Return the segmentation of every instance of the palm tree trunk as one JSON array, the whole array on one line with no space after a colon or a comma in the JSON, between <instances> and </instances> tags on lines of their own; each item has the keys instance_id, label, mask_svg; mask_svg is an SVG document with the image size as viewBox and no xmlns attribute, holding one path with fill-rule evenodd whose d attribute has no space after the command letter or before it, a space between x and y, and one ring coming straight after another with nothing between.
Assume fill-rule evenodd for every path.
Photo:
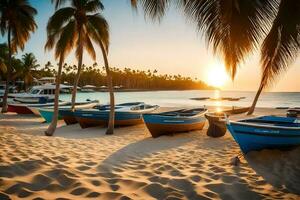
<instances>
[{"instance_id":1,"label":"palm tree trunk","mask_svg":"<svg viewBox=\"0 0 300 200\"><path fill-rule=\"evenodd\" d=\"M105 68L107 76L107 81L110 98L110 110L108 126L106 133L108 135L110 135L114 133L114 129L115 113L115 102L114 98L113 85L111 72L109 66L107 55L107 52L105 48L104 47L103 43L101 41L100 45L102 52L105 65Z\"/></svg>"},{"instance_id":2,"label":"palm tree trunk","mask_svg":"<svg viewBox=\"0 0 300 200\"><path fill-rule=\"evenodd\" d=\"M83 51L81 47L81 50L78 61L78 68L75 80L74 81L72 95L72 105L71 110L74 111L75 109L76 97L78 84L80 77L82 65L83 55Z\"/></svg>"},{"instance_id":3,"label":"palm tree trunk","mask_svg":"<svg viewBox=\"0 0 300 200\"><path fill-rule=\"evenodd\" d=\"M59 99L60 87L61 75L63 63L63 58L61 55L59 63L58 72L57 74L56 81L55 95L54 110L53 117L51 123L48 128L45 132L45 135L48 136L52 136L54 133L56 129L57 125L58 117Z\"/></svg>"},{"instance_id":4,"label":"palm tree trunk","mask_svg":"<svg viewBox=\"0 0 300 200\"><path fill-rule=\"evenodd\" d=\"M2 108L1 112L4 113L6 113L8 108L8 106L7 102L9 90L9 86L11 75L11 59L12 55L11 42L11 29L9 25L8 32L8 48L9 52L8 57L8 64L7 71L6 84L5 91L2 101Z\"/></svg>"},{"instance_id":5,"label":"palm tree trunk","mask_svg":"<svg viewBox=\"0 0 300 200\"><path fill-rule=\"evenodd\" d=\"M261 84L259 88L253 101L252 105L249 110L247 114L248 115L249 115L253 114L258 100L261 93L263 89L263 85Z\"/></svg>"},{"instance_id":6,"label":"palm tree trunk","mask_svg":"<svg viewBox=\"0 0 300 200\"><path fill-rule=\"evenodd\" d=\"M83 54L83 47L81 33L80 28L79 30L79 34L78 38L80 39L77 39L81 41L78 42L79 48L78 46L79 50L78 67L76 77L74 81L72 95L72 102L71 100L72 104L71 109L73 112L75 109L76 96L77 92L77 88L80 77L81 70L82 66Z\"/></svg>"}]
</instances>

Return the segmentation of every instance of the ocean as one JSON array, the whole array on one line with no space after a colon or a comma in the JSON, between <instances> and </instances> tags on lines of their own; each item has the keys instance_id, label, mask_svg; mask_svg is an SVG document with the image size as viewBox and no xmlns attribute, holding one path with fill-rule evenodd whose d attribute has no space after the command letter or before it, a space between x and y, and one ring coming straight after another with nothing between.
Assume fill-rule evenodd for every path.
<instances>
[{"instance_id":1,"label":"ocean","mask_svg":"<svg viewBox=\"0 0 300 200\"><path fill-rule=\"evenodd\" d=\"M191 90L186 91L155 91L133 92L115 92L116 103L134 102L139 101L151 104L154 104L165 107L179 107L186 106L190 107L207 105L205 106L250 106L256 93L254 92L228 91L223 91ZM279 107L300 107L300 92L266 92L261 95L256 107L268 107L272 108ZM103 92L85 93L78 92L77 97L77 101L84 101L87 99L94 100L98 100L102 103L105 104L109 102L109 96L107 92ZM212 98L227 97L232 97L236 98L241 97L246 97L238 101L215 101L209 100L199 101L189 99L191 98L198 98L200 97L208 97ZM61 94L61 100L70 100L71 94Z\"/></svg>"}]
</instances>

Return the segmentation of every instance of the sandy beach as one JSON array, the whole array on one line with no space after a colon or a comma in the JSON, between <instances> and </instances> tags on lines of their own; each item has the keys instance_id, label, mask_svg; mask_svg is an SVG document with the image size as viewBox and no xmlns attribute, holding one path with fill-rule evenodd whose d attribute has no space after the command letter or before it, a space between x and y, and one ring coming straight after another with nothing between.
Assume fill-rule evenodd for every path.
<instances>
[{"instance_id":1,"label":"sandy beach","mask_svg":"<svg viewBox=\"0 0 300 200\"><path fill-rule=\"evenodd\" d=\"M241 164L235 167L230 163L232 158L241 153L239 148L228 132L221 138L210 138L206 136L207 122L204 130L153 139L144 125L129 127L117 128L113 136L106 136L104 128L91 128L82 130L78 125L66 126L61 121L54 137L46 137L43 133L47 126L39 117L10 114L0 114L0 199L104 199L108 200L115 199L125 200L130 199L300 199L300 147L288 151L270 150L249 153L246 157L241 157ZM257 115L267 113L282 114L285 110L265 109L258 109Z\"/></svg>"}]
</instances>

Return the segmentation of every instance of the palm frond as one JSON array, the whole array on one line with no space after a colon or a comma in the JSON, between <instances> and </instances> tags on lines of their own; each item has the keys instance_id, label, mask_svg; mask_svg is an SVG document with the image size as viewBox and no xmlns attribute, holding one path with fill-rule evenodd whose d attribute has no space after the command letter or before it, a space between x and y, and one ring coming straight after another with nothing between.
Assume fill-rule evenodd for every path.
<instances>
[{"instance_id":1,"label":"palm frond","mask_svg":"<svg viewBox=\"0 0 300 200\"><path fill-rule=\"evenodd\" d=\"M71 20L75 12L75 9L71 7L64 7L66 8L62 8L56 11L53 16L51 16L48 22L47 27L47 32L50 33L57 30L62 28L64 25L66 23Z\"/></svg>"},{"instance_id":2,"label":"palm frond","mask_svg":"<svg viewBox=\"0 0 300 200\"><path fill-rule=\"evenodd\" d=\"M67 54L71 51L74 45L75 41L77 41L78 35L78 34L76 31L76 22L73 20L71 20L62 30L60 34L60 36L56 44L55 51L55 56L57 59L60 58L65 58Z\"/></svg>"},{"instance_id":3,"label":"palm frond","mask_svg":"<svg viewBox=\"0 0 300 200\"><path fill-rule=\"evenodd\" d=\"M92 39L99 44L102 43L104 46L106 51L108 52L109 44L109 26L107 22L103 16L99 14L94 14L96 15L89 15L87 16L88 20L87 27L86 25L87 31L87 32Z\"/></svg>"},{"instance_id":4,"label":"palm frond","mask_svg":"<svg viewBox=\"0 0 300 200\"><path fill-rule=\"evenodd\" d=\"M70 0L51 0L51 2L55 4L55 9L57 9L64 4Z\"/></svg>"},{"instance_id":5,"label":"palm frond","mask_svg":"<svg viewBox=\"0 0 300 200\"><path fill-rule=\"evenodd\" d=\"M261 56L261 60L263 71L261 84L265 87L270 85L278 76L282 72L287 70L290 63L295 60L299 53L300 47L300 0L289 0L287 1L281 1L278 13L269 34L264 41L262 47Z\"/></svg>"},{"instance_id":6,"label":"palm frond","mask_svg":"<svg viewBox=\"0 0 300 200\"><path fill-rule=\"evenodd\" d=\"M101 10L105 9L104 8L104 6L100 0L89 0L84 6L85 10L88 12L95 12Z\"/></svg>"},{"instance_id":7,"label":"palm frond","mask_svg":"<svg viewBox=\"0 0 300 200\"><path fill-rule=\"evenodd\" d=\"M258 45L260 40L265 33L274 18L278 4L277 0L211 0L186 0L184 3L185 14L196 21L199 30L204 33L208 45L213 48L214 52L223 56L227 70L234 80L239 63L241 63L246 55L254 49Z\"/></svg>"},{"instance_id":8,"label":"palm frond","mask_svg":"<svg viewBox=\"0 0 300 200\"><path fill-rule=\"evenodd\" d=\"M151 18L154 19L161 20L161 19L164 15L167 9L169 8L171 0L130 0L133 8L136 9L138 4L140 4L142 7L146 16Z\"/></svg>"}]
</instances>

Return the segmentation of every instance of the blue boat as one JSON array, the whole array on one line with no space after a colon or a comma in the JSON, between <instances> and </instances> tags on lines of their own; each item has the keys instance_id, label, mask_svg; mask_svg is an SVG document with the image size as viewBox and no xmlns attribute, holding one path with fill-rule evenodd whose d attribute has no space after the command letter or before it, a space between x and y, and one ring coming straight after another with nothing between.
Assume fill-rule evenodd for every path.
<instances>
[{"instance_id":1,"label":"blue boat","mask_svg":"<svg viewBox=\"0 0 300 200\"><path fill-rule=\"evenodd\" d=\"M151 112L159 107L155 105L148 105L142 102L135 102L129 103L119 104L115 106L115 126L128 126L135 125L143 123L142 114L144 113ZM74 113L76 120L80 123L81 128L85 128L99 126L107 126L109 120L110 108L108 104L103 106L99 106L93 109L88 109L76 110Z\"/></svg>"},{"instance_id":2,"label":"blue boat","mask_svg":"<svg viewBox=\"0 0 300 200\"><path fill-rule=\"evenodd\" d=\"M54 110L53 105L52 107L40 108L38 110L40 114L45 120L48 123L50 123L52 120L54 112ZM95 100L97 101L93 101L79 102L75 104L75 109L79 109L90 108L97 106L99 103L99 101ZM61 111L71 111L71 105L66 105L68 106L59 106L59 112L58 119L60 120L65 118L60 114L65 113ZM70 120L72 119L67 118Z\"/></svg>"},{"instance_id":3,"label":"blue boat","mask_svg":"<svg viewBox=\"0 0 300 200\"><path fill-rule=\"evenodd\" d=\"M227 127L231 134L235 140L239 145L243 153L247 153L251 151L255 151L265 149L274 149L286 148L295 146L300 145L300 123L299 119L290 117L266 116L242 120L236 121L227 121Z\"/></svg>"},{"instance_id":4,"label":"blue boat","mask_svg":"<svg viewBox=\"0 0 300 200\"><path fill-rule=\"evenodd\" d=\"M180 132L186 132L195 130L199 130L203 129L206 120L205 115L206 112L207 114L207 109L203 108L197 108L193 109L184 109L168 112L148 114L144 114L143 117L145 123L153 138L154 137L155 138L164 135Z\"/></svg>"}]
</instances>

